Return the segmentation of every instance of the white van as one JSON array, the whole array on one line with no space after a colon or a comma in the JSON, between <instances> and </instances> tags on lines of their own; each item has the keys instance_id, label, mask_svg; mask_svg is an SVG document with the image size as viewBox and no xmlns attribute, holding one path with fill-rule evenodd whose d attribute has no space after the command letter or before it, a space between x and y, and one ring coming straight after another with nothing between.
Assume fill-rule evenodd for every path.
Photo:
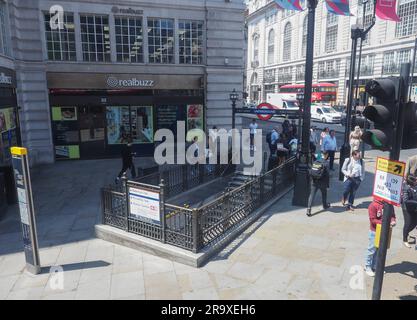
<instances>
[{"instance_id":1,"label":"white van","mask_svg":"<svg viewBox=\"0 0 417 320\"><path fill-rule=\"evenodd\" d=\"M292 110L299 110L299 106L296 98L296 94L288 94L272 93L268 93L267 96L266 102L270 104L275 108L277 109Z\"/></svg>"},{"instance_id":2,"label":"white van","mask_svg":"<svg viewBox=\"0 0 417 320\"><path fill-rule=\"evenodd\" d=\"M330 106L313 104L311 106L311 118L314 120L319 121L323 123L332 123L337 124L341 123L341 114L334 110L335 109Z\"/></svg>"}]
</instances>

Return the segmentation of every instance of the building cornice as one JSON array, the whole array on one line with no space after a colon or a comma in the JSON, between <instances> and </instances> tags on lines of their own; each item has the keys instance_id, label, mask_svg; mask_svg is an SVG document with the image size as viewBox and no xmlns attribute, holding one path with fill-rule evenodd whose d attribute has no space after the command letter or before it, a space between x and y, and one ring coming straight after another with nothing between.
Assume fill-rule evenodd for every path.
<instances>
[{"instance_id":1,"label":"building cornice","mask_svg":"<svg viewBox=\"0 0 417 320\"><path fill-rule=\"evenodd\" d=\"M270 2L261 8L253 12L246 17L246 19L248 23L252 20L259 17L260 16L270 9L275 8L279 9L278 8L275 2Z\"/></svg>"}]
</instances>

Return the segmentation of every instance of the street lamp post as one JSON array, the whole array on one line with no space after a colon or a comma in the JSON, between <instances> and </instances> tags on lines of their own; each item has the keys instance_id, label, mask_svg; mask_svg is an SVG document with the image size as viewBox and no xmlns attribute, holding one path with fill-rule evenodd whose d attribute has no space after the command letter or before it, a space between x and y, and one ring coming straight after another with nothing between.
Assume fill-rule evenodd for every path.
<instances>
[{"instance_id":1,"label":"street lamp post","mask_svg":"<svg viewBox=\"0 0 417 320\"><path fill-rule=\"evenodd\" d=\"M230 99L232 103L232 129L235 129L235 113L236 103L239 98L238 94L234 88L233 91L230 95Z\"/></svg>"},{"instance_id":2,"label":"street lamp post","mask_svg":"<svg viewBox=\"0 0 417 320\"><path fill-rule=\"evenodd\" d=\"M355 121L357 115L353 115L354 119L352 119L352 111L354 96L354 83L356 63L357 44L359 39L364 40L366 36L375 24L376 0L372 0L374 1L374 6L373 17L371 25L364 29L357 25L353 25L351 29L352 48L350 64L349 84L348 93L349 93L348 97L346 115L346 124L344 138L344 142L342 146L340 151L339 172L339 180L342 181L344 180L344 176L342 172L342 167L344 163L345 159L350 157L350 146L349 139L350 133L352 129L352 121ZM360 68L358 71L358 77L356 89L357 93L359 91L359 87ZM365 18L365 12L364 10L363 21ZM363 2L364 8L367 2ZM356 111L356 105L355 107L355 113Z\"/></svg>"},{"instance_id":3,"label":"street lamp post","mask_svg":"<svg viewBox=\"0 0 417 320\"><path fill-rule=\"evenodd\" d=\"M308 16L306 57L305 78L305 88L303 108L303 113L302 142L300 156L296 172L295 186L293 200L293 205L307 207L311 186L310 187L309 165L311 157L310 150L310 136L311 114L311 104L313 72L314 42L315 11L317 6L318 0L308 0Z\"/></svg>"}]
</instances>

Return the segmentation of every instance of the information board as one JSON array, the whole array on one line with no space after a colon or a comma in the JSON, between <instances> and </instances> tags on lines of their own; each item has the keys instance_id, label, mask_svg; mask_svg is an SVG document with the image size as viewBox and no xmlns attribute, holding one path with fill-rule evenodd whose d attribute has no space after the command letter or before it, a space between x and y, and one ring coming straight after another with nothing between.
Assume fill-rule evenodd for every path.
<instances>
[{"instance_id":1,"label":"information board","mask_svg":"<svg viewBox=\"0 0 417 320\"><path fill-rule=\"evenodd\" d=\"M147 219L160 223L161 222L160 215L160 193L141 188L129 187L129 194L130 214L139 218L141 217Z\"/></svg>"},{"instance_id":2,"label":"information board","mask_svg":"<svg viewBox=\"0 0 417 320\"><path fill-rule=\"evenodd\" d=\"M403 162L396 161L383 158L378 158L376 168L373 196L377 199L381 200L387 203L397 206L401 206L401 196L406 164Z\"/></svg>"}]
</instances>

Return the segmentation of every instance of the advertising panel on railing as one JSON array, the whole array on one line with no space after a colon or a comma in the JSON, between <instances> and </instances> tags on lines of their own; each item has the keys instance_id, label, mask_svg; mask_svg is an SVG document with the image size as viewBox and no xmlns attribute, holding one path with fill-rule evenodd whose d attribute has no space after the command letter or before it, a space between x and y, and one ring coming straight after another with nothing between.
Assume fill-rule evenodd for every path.
<instances>
[{"instance_id":1,"label":"advertising panel on railing","mask_svg":"<svg viewBox=\"0 0 417 320\"><path fill-rule=\"evenodd\" d=\"M160 214L160 196L159 192L152 191L145 189L134 187L129 187L130 214L135 217L140 219L143 218L147 220L151 220L154 222L161 223Z\"/></svg>"}]
</instances>

